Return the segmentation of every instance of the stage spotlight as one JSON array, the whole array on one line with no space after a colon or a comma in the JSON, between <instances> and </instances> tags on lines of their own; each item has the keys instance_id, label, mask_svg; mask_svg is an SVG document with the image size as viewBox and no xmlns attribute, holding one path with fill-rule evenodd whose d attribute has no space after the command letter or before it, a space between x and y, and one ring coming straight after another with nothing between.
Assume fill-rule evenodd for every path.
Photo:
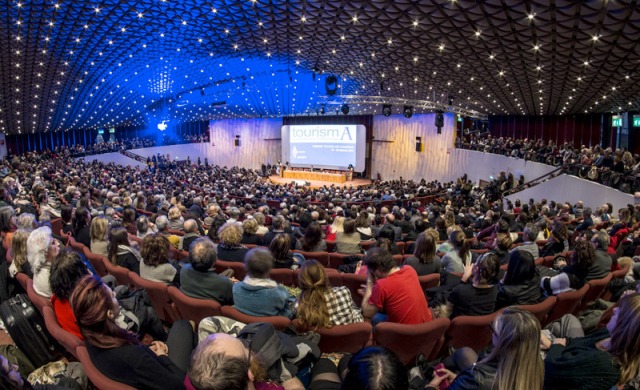
<instances>
[{"instance_id":1,"label":"stage spotlight","mask_svg":"<svg viewBox=\"0 0 640 390\"><path fill-rule=\"evenodd\" d=\"M325 105L322 105L320 109L320 113L321 115L325 115Z\"/></svg>"},{"instance_id":2,"label":"stage spotlight","mask_svg":"<svg viewBox=\"0 0 640 390\"><path fill-rule=\"evenodd\" d=\"M350 109L348 104L344 103L346 104L343 104L341 108L341 112L345 115L347 115L348 114Z\"/></svg>"},{"instance_id":3,"label":"stage spotlight","mask_svg":"<svg viewBox=\"0 0 640 390\"><path fill-rule=\"evenodd\" d=\"M403 114L405 118L411 118L413 114L413 107L411 106L404 106L403 110Z\"/></svg>"},{"instance_id":4,"label":"stage spotlight","mask_svg":"<svg viewBox=\"0 0 640 390\"><path fill-rule=\"evenodd\" d=\"M383 107L382 112L385 117L389 117L392 113L392 106L390 105L383 105Z\"/></svg>"},{"instance_id":5,"label":"stage spotlight","mask_svg":"<svg viewBox=\"0 0 640 390\"><path fill-rule=\"evenodd\" d=\"M448 98L448 105L451 106L453 105L454 97L451 95L449 95Z\"/></svg>"}]
</instances>

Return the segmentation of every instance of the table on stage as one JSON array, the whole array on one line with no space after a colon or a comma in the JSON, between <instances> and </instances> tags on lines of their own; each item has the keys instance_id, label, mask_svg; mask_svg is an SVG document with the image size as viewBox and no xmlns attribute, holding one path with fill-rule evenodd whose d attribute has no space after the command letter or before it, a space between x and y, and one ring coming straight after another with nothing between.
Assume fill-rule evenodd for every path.
<instances>
[{"instance_id":1,"label":"table on stage","mask_svg":"<svg viewBox=\"0 0 640 390\"><path fill-rule=\"evenodd\" d=\"M324 181L338 183L342 183L346 182L346 173L340 173L338 174L334 173L312 172L306 171L288 170L284 170L283 175L284 178L298 179L303 180L311 180Z\"/></svg>"}]
</instances>

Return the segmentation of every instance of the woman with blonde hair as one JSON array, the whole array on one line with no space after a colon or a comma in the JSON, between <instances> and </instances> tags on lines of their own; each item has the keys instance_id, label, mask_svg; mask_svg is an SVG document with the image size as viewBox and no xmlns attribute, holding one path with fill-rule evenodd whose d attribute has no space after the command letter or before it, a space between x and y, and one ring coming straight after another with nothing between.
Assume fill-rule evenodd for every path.
<instances>
[{"instance_id":1,"label":"woman with blonde hair","mask_svg":"<svg viewBox=\"0 0 640 390\"><path fill-rule=\"evenodd\" d=\"M19 229L14 233L11 246L13 257L12 263L9 268L9 272L12 277L21 272L26 274L31 278L33 278L33 272L27 258L27 240L30 234L28 230Z\"/></svg>"},{"instance_id":2,"label":"woman with blonde hair","mask_svg":"<svg viewBox=\"0 0 640 390\"><path fill-rule=\"evenodd\" d=\"M446 369L441 369L425 389L435 390L445 378L451 381L450 390L470 389L491 390L539 390L543 389L545 368L539 350L541 329L539 321L531 313L515 307L509 307L500 315L496 319L491 327L493 332L492 340L493 348L484 358L463 371L457 375Z\"/></svg>"},{"instance_id":3,"label":"woman with blonde hair","mask_svg":"<svg viewBox=\"0 0 640 390\"><path fill-rule=\"evenodd\" d=\"M341 216L337 216L334 220L332 224L327 228L326 235L326 241L335 241L337 233L340 232L340 233L344 232L344 224L345 218Z\"/></svg>"},{"instance_id":4,"label":"woman with blonde hair","mask_svg":"<svg viewBox=\"0 0 640 390\"><path fill-rule=\"evenodd\" d=\"M613 314L605 329L599 330L587 336L567 339L560 338L542 345L549 350L545 359L545 387L551 389L640 389L640 294L633 293L625 296L618 303L618 307L614 308Z\"/></svg>"},{"instance_id":5,"label":"woman with blonde hair","mask_svg":"<svg viewBox=\"0 0 640 390\"><path fill-rule=\"evenodd\" d=\"M90 249L92 253L108 257L108 249L107 251L108 243L107 238L108 224L108 220L103 217L98 217L93 219L92 219L90 227Z\"/></svg>"},{"instance_id":6,"label":"woman with blonde hair","mask_svg":"<svg viewBox=\"0 0 640 390\"><path fill-rule=\"evenodd\" d=\"M310 259L304 262L298 275L298 284L301 290L297 300L297 317L306 328L330 327L337 325L342 325L363 322L364 320L359 309L354 305L350 291L347 287L331 287L325 269L318 261Z\"/></svg>"},{"instance_id":7,"label":"woman with blonde hair","mask_svg":"<svg viewBox=\"0 0 640 390\"><path fill-rule=\"evenodd\" d=\"M242 223L243 229L243 233L241 242L242 244L259 245L261 241L261 237L257 233L259 226L258 222L253 218L248 218Z\"/></svg>"},{"instance_id":8,"label":"woman with blonde hair","mask_svg":"<svg viewBox=\"0 0 640 390\"><path fill-rule=\"evenodd\" d=\"M179 208L174 206L169 209L168 216L169 222L168 229L175 230L183 230L184 220L184 219L181 212Z\"/></svg>"},{"instance_id":9,"label":"woman with blonde hair","mask_svg":"<svg viewBox=\"0 0 640 390\"><path fill-rule=\"evenodd\" d=\"M241 244L243 233L243 228L239 223L235 223L226 223L218 229L218 235L220 242L217 247L217 255L218 259L224 261L243 262L248 249Z\"/></svg>"}]
</instances>

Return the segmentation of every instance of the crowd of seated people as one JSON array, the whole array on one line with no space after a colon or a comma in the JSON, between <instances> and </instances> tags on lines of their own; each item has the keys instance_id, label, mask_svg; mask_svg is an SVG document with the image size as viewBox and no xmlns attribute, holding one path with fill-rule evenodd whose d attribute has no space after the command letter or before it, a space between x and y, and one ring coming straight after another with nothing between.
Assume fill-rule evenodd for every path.
<instances>
[{"instance_id":1,"label":"crowd of seated people","mask_svg":"<svg viewBox=\"0 0 640 390\"><path fill-rule=\"evenodd\" d=\"M633 257L639 244L640 207L629 206L615 212L609 203L598 207L594 213L583 205L543 200L505 204L474 196L465 177L451 183L403 181L378 182L362 187L333 186L316 189L270 183L253 170L192 164L172 171L149 172L97 162L87 164L66 158L33 155L33 164L15 163L5 185L0 216L4 258L13 260L7 275L31 274L36 293L53 301L61 326L84 339L93 362L109 378L140 387L171 383L181 388L186 374L195 388L207 379L188 367L197 367L204 355L197 353L188 361L195 343L192 325L177 321L166 336L148 347L115 323L119 310L107 285L99 280L87 262L60 249L59 240L69 238L106 257L111 266L123 267L147 280L176 287L189 297L214 300L252 317L279 316L299 320L307 329L324 328L367 321L373 323L424 324L440 317L483 316L505 307L539 303L546 297L577 289L620 268L624 257ZM557 372L563 350L598 343L601 360L615 358L615 365L601 365L605 386L634 384L638 375L637 356L630 358L626 350L640 334L634 296L621 298L605 338L572 341L558 336L548 348L545 367L557 367L543 374L539 352L527 344L511 345L524 334L539 335L541 326L532 315L509 307L494 321L494 350L484 358L461 352L446 363L447 370L421 384L438 388L439 380L447 376L453 389L501 383L500 388L522 388L519 368L535 376L534 387L567 388L580 384L579 365L574 383ZM301 254L333 252L359 264L340 270L354 272L363 283L360 291L328 282L333 269ZM351 379L348 366L358 361L355 355L345 370L333 376L316 368L317 378L330 378L337 388L373 377ZM634 260L624 260L630 270L615 292L634 291L640 270ZM278 268L297 272L297 293L277 283L272 275ZM221 263L240 263L247 276L235 278L217 267ZM440 275L440 286L424 291L419 278L433 274ZM60 213L59 231L52 231L54 216L39 199L47 199L45 205ZM393 360L393 353L384 351L362 351ZM620 337L630 337L628 345L620 345ZM181 250L189 253L184 259L175 257ZM630 311L622 324L622 309ZM525 339L539 346L540 342L534 337ZM523 328L502 324L519 322ZM522 360L506 357L513 352ZM242 380L253 381L253 373ZM536 358L524 359L524 353Z\"/></svg>"},{"instance_id":2,"label":"crowd of seated people","mask_svg":"<svg viewBox=\"0 0 640 390\"><path fill-rule=\"evenodd\" d=\"M547 142L541 139L519 139L508 137L493 137L489 134L482 136L473 134L466 140L461 139L457 140L457 147L531 160L556 166L566 166L569 173L592 180L632 193L640 189L640 185L636 179L640 176L640 155L632 153L624 148L604 148L598 145L577 147L568 142L557 144L551 140Z\"/></svg>"},{"instance_id":3,"label":"crowd of seated people","mask_svg":"<svg viewBox=\"0 0 640 390\"><path fill-rule=\"evenodd\" d=\"M171 137L166 135L160 139L149 137L143 137L123 138L117 139L113 142L102 141L87 145L61 146L57 146L52 150L45 149L41 152L44 156L65 157L77 157L105 153L118 152L126 150L143 148L166 145L170 145L188 143L196 143L209 142L209 134L206 132L201 134L190 134L178 135Z\"/></svg>"}]
</instances>

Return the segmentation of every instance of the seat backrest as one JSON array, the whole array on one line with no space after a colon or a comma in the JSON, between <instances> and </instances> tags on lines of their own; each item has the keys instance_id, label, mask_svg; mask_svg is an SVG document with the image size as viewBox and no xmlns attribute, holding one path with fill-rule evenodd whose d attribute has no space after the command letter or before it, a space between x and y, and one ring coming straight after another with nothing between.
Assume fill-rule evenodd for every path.
<instances>
[{"instance_id":1,"label":"seat backrest","mask_svg":"<svg viewBox=\"0 0 640 390\"><path fill-rule=\"evenodd\" d=\"M87 350L85 346L79 346L76 350L76 355L79 361L80 361L87 376L93 385L100 390L135 390L133 387L114 381L104 375L95 367L90 358Z\"/></svg>"},{"instance_id":2,"label":"seat backrest","mask_svg":"<svg viewBox=\"0 0 640 390\"><path fill-rule=\"evenodd\" d=\"M446 340L443 348L451 347L456 349L467 346L478 352L491 343L492 335L491 324L501 311L498 311L491 314L482 316L458 316L452 320L446 332L445 337Z\"/></svg>"},{"instance_id":3,"label":"seat backrest","mask_svg":"<svg viewBox=\"0 0 640 390\"><path fill-rule=\"evenodd\" d=\"M366 284L367 275L360 275L346 273L342 275L342 285L347 287L350 291L354 302L359 308L362 303L362 297L358 291L361 287L362 284Z\"/></svg>"},{"instance_id":4,"label":"seat backrest","mask_svg":"<svg viewBox=\"0 0 640 390\"><path fill-rule=\"evenodd\" d=\"M167 229L167 233L174 235L181 236L181 237L185 235L184 231L180 230L171 229Z\"/></svg>"},{"instance_id":5,"label":"seat backrest","mask_svg":"<svg viewBox=\"0 0 640 390\"><path fill-rule=\"evenodd\" d=\"M402 254L397 254L399 255L393 255L392 257L394 261L395 261L397 266L401 266L404 260Z\"/></svg>"},{"instance_id":6,"label":"seat backrest","mask_svg":"<svg viewBox=\"0 0 640 390\"><path fill-rule=\"evenodd\" d=\"M23 289L25 291L27 291L27 281L32 279L26 274L22 272L20 272L16 274L16 279Z\"/></svg>"},{"instance_id":7,"label":"seat backrest","mask_svg":"<svg viewBox=\"0 0 640 390\"><path fill-rule=\"evenodd\" d=\"M272 269L270 273L270 278L278 283L288 286L292 287L294 286L293 275L293 271L289 269Z\"/></svg>"},{"instance_id":8,"label":"seat backrest","mask_svg":"<svg viewBox=\"0 0 640 390\"><path fill-rule=\"evenodd\" d=\"M186 250L178 250L178 260L183 261L189 259L190 255L188 251Z\"/></svg>"},{"instance_id":9,"label":"seat backrest","mask_svg":"<svg viewBox=\"0 0 640 390\"><path fill-rule=\"evenodd\" d=\"M411 325L386 322L379 323L376 327L374 333L374 342L389 349L395 353L403 364L408 365L414 363L418 354L421 353L428 359L439 349L442 344L445 331L449 328L450 322L448 318L439 318L423 324Z\"/></svg>"},{"instance_id":10,"label":"seat backrest","mask_svg":"<svg viewBox=\"0 0 640 390\"><path fill-rule=\"evenodd\" d=\"M232 306L222 306L222 315L244 323L246 324L260 322L268 322L272 324L277 330L284 330L291 324L291 320L289 318L281 316L271 316L261 317L251 316L243 313L238 310Z\"/></svg>"},{"instance_id":11,"label":"seat backrest","mask_svg":"<svg viewBox=\"0 0 640 390\"><path fill-rule=\"evenodd\" d=\"M52 232L55 236L56 235L60 236L61 234L62 226L62 222L61 218L56 218L52 220L51 219Z\"/></svg>"},{"instance_id":12,"label":"seat backrest","mask_svg":"<svg viewBox=\"0 0 640 390\"><path fill-rule=\"evenodd\" d=\"M118 285L122 285L129 286L131 285L131 281L129 277L129 268L123 267L117 265L113 265L106 257L102 257L103 263L109 275L113 275L116 279Z\"/></svg>"},{"instance_id":13,"label":"seat backrest","mask_svg":"<svg viewBox=\"0 0 640 390\"><path fill-rule=\"evenodd\" d=\"M47 306L51 307L52 305L49 299L40 295L34 290L33 285L33 280L28 279L26 283L26 291L29 298L39 311L41 314L43 310L43 307Z\"/></svg>"},{"instance_id":14,"label":"seat backrest","mask_svg":"<svg viewBox=\"0 0 640 390\"><path fill-rule=\"evenodd\" d=\"M541 324L543 323L547 316L554 306L557 300L556 296L550 296L540 303L528 305L522 305L518 307L529 312L538 318Z\"/></svg>"},{"instance_id":15,"label":"seat backrest","mask_svg":"<svg viewBox=\"0 0 640 390\"><path fill-rule=\"evenodd\" d=\"M345 263L344 258L347 257L351 257L356 256L362 259L364 255L349 255L337 253L329 253L330 260L329 261L329 268L337 269L339 266L344 264Z\"/></svg>"},{"instance_id":16,"label":"seat backrest","mask_svg":"<svg viewBox=\"0 0 640 390\"><path fill-rule=\"evenodd\" d=\"M243 280L246 274L245 268L243 263L239 262L231 262L227 261L217 260L215 264L215 269L218 274L228 269L233 269L234 273L233 277L239 280Z\"/></svg>"},{"instance_id":17,"label":"seat backrest","mask_svg":"<svg viewBox=\"0 0 640 390\"><path fill-rule=\"evenodd\" d=\"M109 261L103 256L92 253L88 247L84 247L84 254L100 277L102 277L108 274L107 268L104 264L104 260Z\"/></svg>"},{"instance_id":18,"label":"seat backrest","mask_svg":"<svg viewBox=\"0 0 640 390\"><path fill-rule=\"evenodd\" d=\"M585 310L588 304L596 300L601 297L604 293L608 285L612 278L612 273L608 273L604 278L593 280L588 281L589 289L585 295L582 299L580 304L574 312L575 316L576 315Z\"/></svg>"},{"instance_id":19,"label":"seat backrest","mask_svg":"<svg viewBox=\"0 0 640 390\"><path fill-rule=\"evenodd\" d=\"M322 353L354 353L358 351L369 344L372 332L372 327L370 323L366 322L358 323L344 325L336 325L330 328L318 328L313 330L320 335L319 347ZM302 332L309 331L301 325L298 319L291 322L294 328Z\"/></svg>"},{"instance_id":20,"label":"seat backrest","mask_svg":"<svg viewBox=\"0 0 640 390\"><path fill-rule=\"evenodd\" d=\"M438 287L440 283L440 276L439 272L434 274L420 276L418 277L421 287L422 290L429 289L429 288Z\"/></svg>"},{"instance_id":21,"label":"seat backrest","mask_svg":"<svg viewBox=\"0 0 640 390\"><path fill-rule=\"evenodd\" d=\"M364 240L366 241L361 241L360 244L362 248L362 249L366 251L375 246L376 246L377 242L372 240Z\"/></svg>"},{"instance_id":22,"label":"seat backrest","mask_svg":"<svg viewBox=\"0 0 640 390\"><path fill-rule=\"evenodd\" d=\"M76 353L76 349L84 344L83 341L73 334L65 330L60 326L54 311L52 307L44 306L42 312L45 323L45 325L50 334L54 338L70 353L77 358Z\"/></svg>"},{"instance_id":23,"label":"seat backrest","mask_svg":"<svg viewBox=\"0 0 640 390\"><path fill-rule=\"evenodd\" d=\"M401 241L397 242L396 243L396 244L399 250L400 250L400 254L403 255L405 254L405 243Z\"/></svg>"},{"instance_id":24,"label":"seat backrest","mask_svg":"<svg viewBox=\"0 0 640 390\"><path fill-rule=\"evenodd\" d=\"M173 304L175 309L179 315L180 319L190 320L195 322L197 324L204 318L211 316L220 316L222 313L221 309L222 307L217 301L210 299L203 299L193 298L186 295L179 289L173 286L169 286L167 290L169 296Z\"/></svg>"},{"instance_id":25,"label":"seat backrest","mask_svg":"<svg viewBox=\"0 0 640 390\"><path fill-rule=\"evenodd\" d=\"M171 304L172 302L168 294L168 287L164 284L160 282L151 281L144 279L135 273L133 272L129 272L129 277L133 285L137 288L145 290L158 317L162 321L172 323L179 319L179 315Z\"/></svg>"},{"instance_id":26,"label":"seat backrest","mask_svg":"<svg viewBox=\"0 0 640 390\"><path fill-rule=\"evenodd\" d=\"M324 266L328 268L330 260L329 253L327 252L307 252L299 250L296 250L293 252L302 254L304 256L305 260L309 260L312 259L316 260Z\"/></svg>"},{"instance_id":27,"label":"seat backrest","mask_svg":"<svg viewBox=\"0 0 640 390\"><path fill-rule=\"evenodd\" d=\"M143 239L138 237L137 236L130 233L128 233L128 238L130 242L136 242L141 245L142 245L142 243Z\"/></svg>"},{"instance_id":28,"label":"seat backrest","mask_svg":"<svg viewBox=\"0 0 640 390\"><path fill-rule=\"evenodd\" d=\"M80 253L84 253L84 248L87 247L83 244L78 242L71 236L69 236L67 244L72 247L71 248Z\"/></svg>"},{"instance_id":29,"label":"seat backrest","mask_svg":"<svg viewBox=\"0 0 640 390\"><path fill-rule=\"evenodd\" d=\"M560 318L564 315L573 313L580 304L581 300L586 294L590 287L589 284L585 284L582 288L576 291L568 291L556 295L557 301L544 322L543 327L552 322Z\"/></svg>"}]
</instances>

